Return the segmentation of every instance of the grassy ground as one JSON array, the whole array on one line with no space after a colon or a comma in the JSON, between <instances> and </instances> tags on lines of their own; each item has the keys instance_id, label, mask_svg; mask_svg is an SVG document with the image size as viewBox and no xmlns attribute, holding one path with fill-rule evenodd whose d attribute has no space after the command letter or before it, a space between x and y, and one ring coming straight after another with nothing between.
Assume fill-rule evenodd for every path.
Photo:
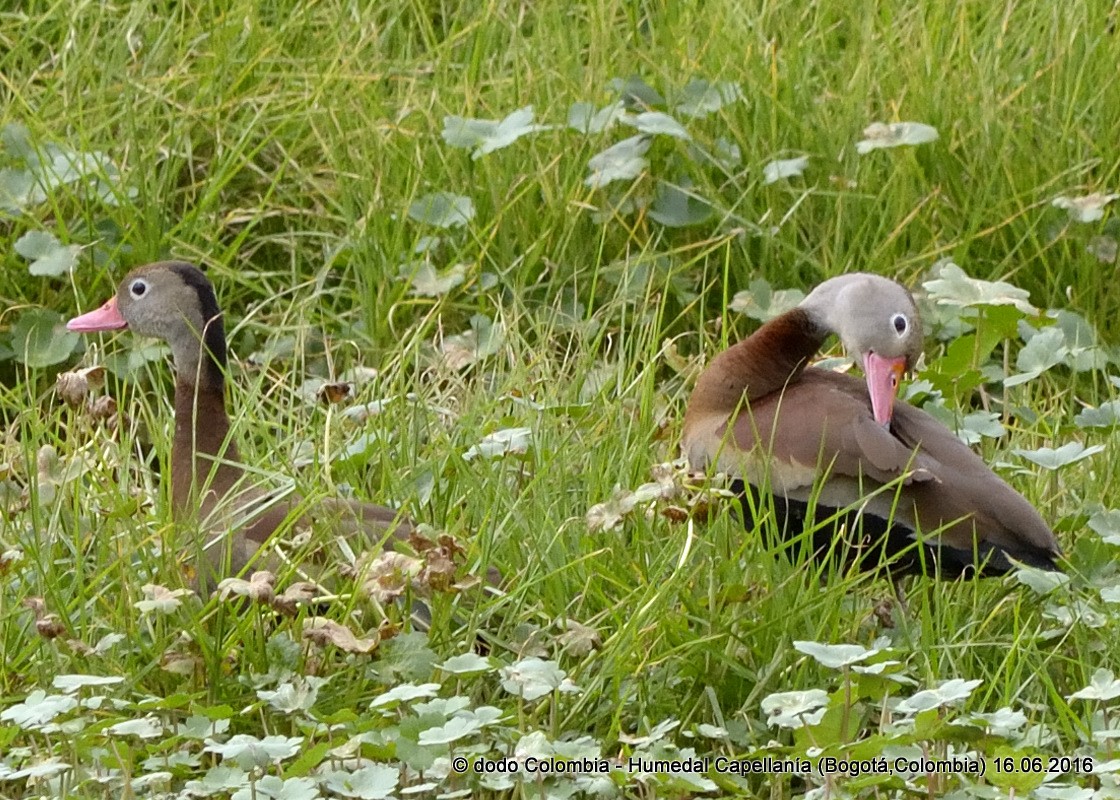
<instances>
[{"instance_id":1,"label":"grassy ground","mask_svg":"<svg viewBox=\"0 0 1120 800\"><path fill-rule=\"evenodd\" d=\"M381 797L427 781L430 793L501 791L500 779L448 773L449 755L680 755L685 752L788 757L823 752L858 758L980 753L987 775L901 771L885 777L651 777L618 771L605 785L567 777L517 784L515 795L613 790L635 795L735 792L868 796L953 790L1024 796L1042 781L1032 756L1114 758L1113 679L1095 671L1117 664L1115 549L1084 523L1115 501L1117 456L1111 427L1083 430L1074 414L1113 399L1108 363L1076 375L1061 365L1004 393L988 374L988 393L1009 433L981 447L1053 523L1072 556L1074 583L1045 598L1011 580L909 587L909 614L884 623L874 612L890 587L771 559L757 532L745 532L726 503L708 521L634 512L618 528L598 531L585 514L676 456L680 417L700 360L755 324L726 305L756 278L795 288L858 267L917 283L945 256L975 277L1009 279L1041 306L1079 312L1110 342L1120 330L1114 266L1093 253L1115 233L1111 218L1079 224L1050 201L1116 188L1120 51L1111 4L987 3L434 3L234 3L29 3L0 17L0 124L23 124L36 152L105 153L120 175L98 168L0 216L4 342L5 492L3 589L0 593L0 708L17 709L0 719L0 794L18 796L38 779L77 796L173 794L206 775L214 792ZM234 359L232 396L245 458L313 493L343 490L397 504L460 540L469 566L500 565L506 596L478 605L439 598L432 636L401 635L372 657L319 648L300 638L309 621L212 602L141 615L141 584L176 581L168 510L144 453L167 448L169 370L126 336L93 348L88 364L130 351L139 367L114 372L106 390L126 413L118 438L54 396L55 373L80 360L57 330L62 358L28 359L19 320L40 306L65 317L103 302L127 267L170 255L206 264L226 310ZM596 190L586 183L591 157L636 132L624 125L590 135L564 126L573 102L614 103L612 80L639 75L692 137L654 136L643 175ZM445 115L498 120L531 104L542 129L479 158L444 141ZM361 366L378 370L348 405L400 397L363 426L304 396L305 384ZM14 243L36 229L83 248L69 279L32 275ZM899 680L828 667L793 641L875 646ZM830 692L828 715L810 728L767 722L764 698L793 690ZM951 319L927 356L949 385L980 365L1015 373L1019 337L962 365L950 358ZM854 144L871 121L933 124L937 142L857 155ZM737 83L742 95L697 118L674 111L693 78ZM468 696L468 711L369 702L404 682L440 684L439 697ZM1077 441L1105 450L1050 472L1011 452ZM530 428L528 452L497 459L462 459L485 434ZM469 197L475 214L465 225L435 225L424 197L436 191ZM1060 765L1048 783L1117 792L1114 779L1081 763ZM328 785L308 777L358 754L391 768ZM263 757L221 750L232 735L304 737ZM888 704L955 679L980 682L962 703L951 685L925 710ZM765 163L808 154L805 177L764 185ZM487 665L431 667L470 650L476 633L493 643ZM53 682L68 673L123 677L123 685L74 689ZM330 612L361 634L378 627L370 608ZM582 691L561 691L548 665L509 666L529 656L554 661ZM422 262L459 283L418 293ZM257 694L287 685L318 694L288 703ZM0 166L19 171L27 164L9 137ZM947 392L949 413L967 411L973 392ZM681 190L704 200L693 221L680 208ZM212 766L244 769L221 786ZM1071 698L1095 680L1097 699ZM107 697L71 708L66 697ZM554 690L531 698L534 679Z\"/></svg>"}]
</instances>

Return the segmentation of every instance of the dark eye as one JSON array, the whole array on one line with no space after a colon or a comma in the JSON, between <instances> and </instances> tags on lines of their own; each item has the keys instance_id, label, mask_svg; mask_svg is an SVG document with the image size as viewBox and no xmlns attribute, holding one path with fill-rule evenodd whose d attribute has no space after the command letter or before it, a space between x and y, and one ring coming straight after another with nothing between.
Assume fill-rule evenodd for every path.
<instances>
[{"instance_id":1,"label":"dark eye","mask_svg":"<svg viewBox=\"0 0 1120 800\"><path fill-rule=\"evenodd\" d=\"M130 293L133 298L138 299L144 296L148 288L146 281L137 279L131 284L129 288Z\"/></svg>"},{"instance_id":2,"label":"dark eye","mask_svg":"<svg viewBox=\"0 0 1120 800\"><path fill-rule=\"evenodd\" d=\"M902 314L897 314L893 316L891 321L897 333L901 336L907 332L909 325L907 317Z\"/></svg>"}]
</instances>

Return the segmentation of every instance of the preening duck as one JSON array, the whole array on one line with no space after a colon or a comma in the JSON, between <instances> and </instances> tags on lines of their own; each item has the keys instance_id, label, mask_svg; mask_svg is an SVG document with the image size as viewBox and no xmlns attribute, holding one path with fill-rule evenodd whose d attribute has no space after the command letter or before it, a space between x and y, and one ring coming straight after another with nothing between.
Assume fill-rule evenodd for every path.
<instances>
[{"instance_id":1,"label":"preening duck","mask_svg":"<svg viewBox=\"0 0 1120 800\"><path fill-rule=\"evenodd\" d=\"M146 265L130 272L119 285L116 294L100 308L68 321L68 330L85 333L127 328L140 335L155 337L169 343L175 368L175 427L171 458L171 499L176 520L198 528L205 537L209 575L200 576L204 584L242 571L297 506L304 510L304 519L346 535L359 535L374 543L407 538L413 529L409 520L397 511L382 506L341 499L323 499L309 506L296 497L277 498L251 484L232 437L225 395L227 348L222 317L212 285L200 269L189 263L170 261Z\"/></svg>"},{"instance_id":2,"label":"preening duck","mask_svg":"<svg viewBox=\"0 0 1120 800\"><path fill-rule=\"evenodd\" d=\"M922 349L923 326L912 296L901 284L880 276L855 272L831 279L815 288L799 306L767 322L753 334L715 357L698 379L685 413L682 441L685 456L696 470L716 469L736 477L747 525L769 513L771 496L776 528L789 539L812 529L812 550L818 557L831 552L862 569L872 569L888 562L893 575L917 572L948 577L1001 574L1011 569L1010 558L1043 569L1054 569L1061 550L1053 532L1033 506L935 418L897 397L900 377L914 365ZM866 380L807 365L831 333L837 335L850 357L862 366ZM821 524L835 516L837 524Z\"/></svg>"}]
</instances>

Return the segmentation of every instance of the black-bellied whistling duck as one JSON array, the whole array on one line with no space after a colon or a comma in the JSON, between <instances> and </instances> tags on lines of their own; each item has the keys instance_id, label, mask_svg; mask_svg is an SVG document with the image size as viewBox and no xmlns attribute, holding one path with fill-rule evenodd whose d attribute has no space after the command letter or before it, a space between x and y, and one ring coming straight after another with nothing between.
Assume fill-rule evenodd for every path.
<instances>
[{"instance_id":1,"label":"black-bellied whistling duck","mask_svg":"<svg viewBox=\"0 0 1120 800\"><path fill-rule=\"evenodd\" d=\"M207 535L207 560L212 574L198 576L202 584L240 572L301 501L290 496L279 500L250 484L231 435L225 400L226 341L222 319L212 285L199 268L184 262L160 262L134 269L122 280L114 297L98 309L68 321L68 330L85 333L128 328L136 333L165 340L171 348L176 374L175 399L175 428L171 459L171 499L176 520L199 527ZM369 542L406 538L413 529L408 519L390 508L353 501L327 498L307 508L304 518L345 534L359 533Z\"/></svg>"},{"instance_id":2,"label":"black-bellied whistling duck","mask_svg":"<svg viewBox=\"0 0 1120 800\"><path fill-rule=\"evenodd\" d=\"M923 332L918 310L909 292L894 280L856 272L824 281L797 307L769 321L752 335L715 357L698 379L684 418L682 446L693 469L713 467L736 478L747 525L770 510L767 497L772 496L777 529L794 538L813 525L812 549L819 556L830 551L867 570L888 562L893 575L917 572L947 576L1004 573L1011 568L1010 558L1038 568L1057 569L1059 543L1036 509L946 428L926 412L896 398L901 376L914 365L922 349ZM837 334L849 356L862 365L866 380L807 365L829 335ZM821 524L839 512L839 525Z\"/></svg>"}]
</instances>

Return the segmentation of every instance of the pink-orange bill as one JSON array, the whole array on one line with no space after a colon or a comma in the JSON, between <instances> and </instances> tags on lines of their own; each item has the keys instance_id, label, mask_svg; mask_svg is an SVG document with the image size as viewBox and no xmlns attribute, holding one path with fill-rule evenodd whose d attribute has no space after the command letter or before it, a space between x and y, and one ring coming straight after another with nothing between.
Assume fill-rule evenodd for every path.
<instances>
[{"instance_id":1,"label":"pink-orange bill","mask_svg":"<svg viewBox=\"0 0 1120 800\"><path fill-rule=\"evenodd\" d=\"M118 310L116 297L113 297L102 306L95 310L69 320L66 325L67 329L74 332L85 333L104 331L126 328L128 324Z\"/></svg>"},{"instance_id":2,"label":"pink-orange bill","mask_svg":"<svg viewBox=\"0 0 1120 800\"><path fill-rule=\"evenodd\" d=\"M906 367L906 357L887 358L869 351L863 358L864 372L871 400L874 419L883 426L889 426L893 412L893 408Z\"/></svg>"}]
</instances>

